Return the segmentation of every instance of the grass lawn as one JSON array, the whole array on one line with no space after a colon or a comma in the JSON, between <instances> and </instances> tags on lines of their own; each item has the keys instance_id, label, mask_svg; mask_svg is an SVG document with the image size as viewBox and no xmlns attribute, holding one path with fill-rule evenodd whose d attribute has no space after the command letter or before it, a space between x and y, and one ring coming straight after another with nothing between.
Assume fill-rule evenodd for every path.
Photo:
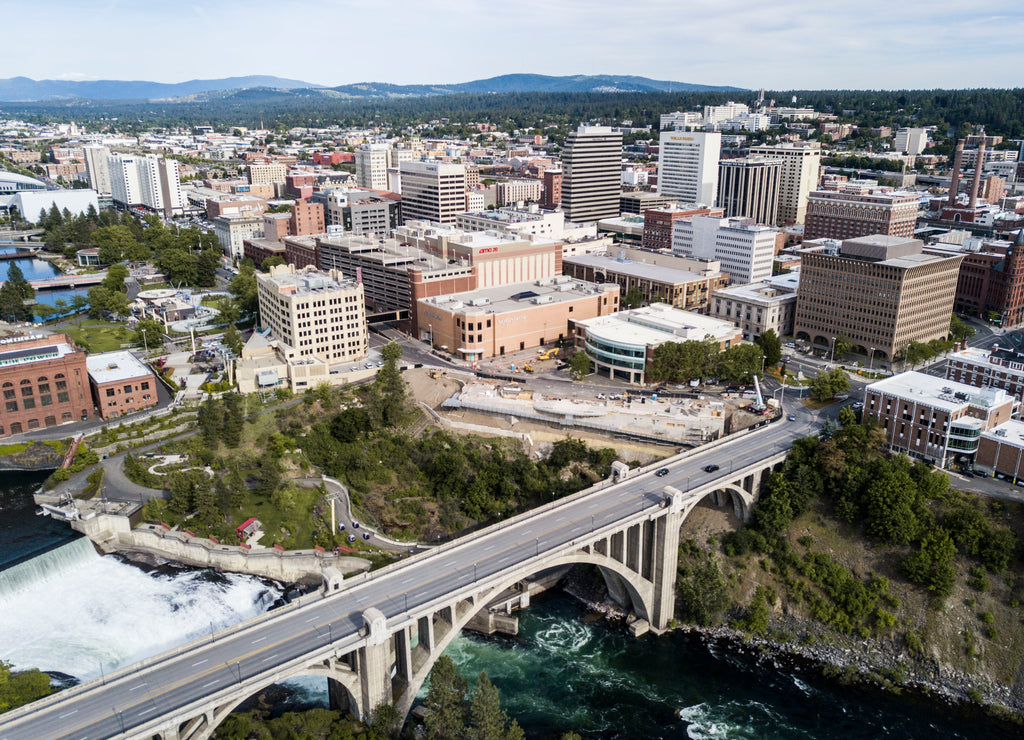
<instances>
[{"instance_id":1,"label":"grass lawn","mask_svg":"<svg viewBox=\"0 0 1024 740\"><path fill-rule=\"evenodd\" d=\"M84 320L79 327L76 321L74 326L65 328L66 333L79 345L91 353L109 352L122 349L122 345L131 343L134 333L123 324L97 320Z\"/></svg>"},{"instance_id":2,"label":"grass lawn","mask_svg":"<svg viewBox=\"0 0 1024 740\"><path fill-rule=\"evenodd\" d=\"M261 500L251 494L240 510L234 517L236 527L252 515L261 521L265 533L259 544L269 547L277 543L288 549L309 549L313 547L313 510L321 495L319 489L295 487L293 505L288 511L280 511L269 499Z\"/></svg>"}]
</instances>

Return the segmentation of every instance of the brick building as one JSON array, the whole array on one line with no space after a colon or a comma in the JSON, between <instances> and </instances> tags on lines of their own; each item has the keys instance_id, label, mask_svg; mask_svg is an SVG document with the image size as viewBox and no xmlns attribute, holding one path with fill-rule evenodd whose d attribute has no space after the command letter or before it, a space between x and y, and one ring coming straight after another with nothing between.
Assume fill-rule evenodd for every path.
<instances>
[{"instance_id":1,"label":"brick building","mask_svg":"<svg viewBox=\"0 0 1024 740\"><path fill-rule=\"evenodd\" d=\"M853 181L842 184L842 190L817 190L808 195L804 241L824 238L849 239L876 234L912 239L915 230L919 200L917 194L880 189L874 181Z\"/></svg>"},{"instance_id":2,"label":"brick building","mask_svg":"<svg viewBox=\"0 0 1024 740\"><path fill-rule=\"evenodd\" d=\"M926 247L928 252L945 256L962 255L963 259L959 275L954 306L956 311L995 320L1004 328L1024 323L1024 229L1020 229L1013 241L970 239L970 248L938 243Z\"/></svg>"},{"instance_id":3,"label":"brick building","mask_svg":"<svg viewBox=\"0 0 1024 740\"><path fill-rule=\"evenodd\" d=\"M641 245L644 249L671 250L672 244L673 224L678 219L700 215L723 217L725 212L720 208L710 208L696 204L683 207L668 206L670 207L648 209L643 212L643 233Z\"/></svg>"},{"instance_id":4,"label":"brick building","mask_svg":"<svg viewBox=\"0 0 1024 740\"><path fill-rule=\"evenodd\" d=\"M46 336L29 336L0 340L0 388L3 394L3 404L0 408L0 437L70 422L87 420L91 416L93 403L90 393L85 352L76 346L66 334L57 334Z\"/></svg>"},{"instance_id":5,"label":"brick building","mask_svg":"<svg viewBox=\"0 0 1024 740\"><path fill-rule=\"evenodd\" d=\"M289 220L289 236L303 236L321 234L325 233L325 215L324 206L319 203L314 203L304 200L300 200L294 204Z\"/></svg>"},{"instance_id":6,"label":"brick building","mask_svg":"<svg viewBox=\"0 0 1024 740\"><path fill-rule=\"evenodd\" d=\"M952 465L969 467L973 465L982 433L1010 420L1016 405L1014 399L1002 390L976 387L916 372L906 372L868 385L865 389L863 419L874 419L881 425L890 448L915 458L931 461L943 468Z\"/></svg>"},{"instance_id":7,"label":"brick building","mask_svg":"<svg viewBox=\"0 0 1024 740\"><path fill-rule=\"evenodd\" d=\"M155 375L139 360L127 351L118 351L87 356L86 361L92 392L93 403L103 419L115 418L156 406L158 400Z\"/></svg>"}]
</instances>

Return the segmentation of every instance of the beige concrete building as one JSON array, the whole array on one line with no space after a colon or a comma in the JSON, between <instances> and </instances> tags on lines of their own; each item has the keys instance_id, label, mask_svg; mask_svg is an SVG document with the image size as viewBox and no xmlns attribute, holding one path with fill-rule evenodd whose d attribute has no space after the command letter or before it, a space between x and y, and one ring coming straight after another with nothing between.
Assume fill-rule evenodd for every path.
<instances>
[{"instance_id":1,"label":"beige concrete building","mask_svg":"<svg viewBox=\"0 0 1024 740\"><path fill-rule=\"evenodd\" d=\"M363 284L345 280L336 270L325 274L311 267L298 270L292 265L276 265L266 274L257 274L257 282L260 322L263 329L269 330L271 338L279 340L287 349L286 355L305 359L316 358L329 363L343 363L364 358L368 351L368 341Z\"/></svg>"},{"instance_id":2,"label":"beige concrete building","mask_svg":"<svg viewBox=\"0 0 1024 740\"><path fill-rule=\"evenodd\" d=\"M863 418L876 420L882 427L890 448L916 458L932 461L942 467L953 465L970 467L974 463L982 433L1009 421L1016 405L1013 398L1000 389L978 388L917 372L906 372L873 383L865 388Z\"/></svg>"},{"instance_id":3,"label":"beige concrete building","mask_svg":"<svg viewBox=\"0 0 1024 740\"><path fill-rule=\"evenodd\" d=\"M266 163L260 164L254 163L247 166L247 173L250 184L257 185L265 185L277 182L284 182L287 174L287 169L286 165L279 163Z\"/></svg>"},{"instance_id":4,"label":"beige concrete building","mask_svg":"<svg viewBox=\"0 0 1024 740\"><path fill-rule=\"evenodd\" d=\"M741 329L744 341L752 341L769 330L773 330L777 336L791 335L793 331L797 294L781 290L767 282L759 282L716 289L711 298L710 315L714 317L732 322Z\"/></svg>"},{"instance_id":5,"label":"beige concrete building","mask_svg":"<svg viewBox=\"0 0 1024 740\"><path fill-rule=\"evenodd\" d=\"M594 254L569 257L562 256L563 273L579 279L600 283L615 283L619 285L623 296L635 289L641 293L645 302L663 302L680 309L702 309L708 306L712 292L727 285L729 278L720 272L704 274L667 266L603 255Z\"/></svg>"},{"instance_id":6,"label":"beige concrete building","mask_svg":"<svg viewBox=\"0 0 1024 740\"><path fill-rule=\"evenodd\" d=\"M819 142L788 142L780 144L755 146L750 149L750 155L777 158L784 162L780 175L778 212L774 224L780 225L802 224L805 220L809 194L819 186L821 152Z\"/></svg>"},{"instance_id":7,"label":"beige concrete building","mask_svg":"<svg viewBox=\"0 0 1024 740\"><path fill-rule=\"evenodd\" d=\"M836 337L843 336L862 352L890 359L903 354L911 341L926 342L948 336L962 255L942 257L922 253L923 243L918 240L876 235L844 241L838 255L821 252L803 252L793 336L821 347L830 348Z\"/></svg>"},{"instance_id":8,"label":"beige concrete building","mask_svg":"<svg viewBox=\"0 0 1024 740\"><path fill-rule=\"evenodd\" d=\"M543 182L539 180L510 180L503 182L497 182L496 187L496 198L498 206L514 205L519 202L535 202L541 199Z\"/></svg>"},{"instance_id":9,"label":"beige concrete building","mask_svg":"<svg viewBox=\"0 0 1024 740\"><path fill-rule=\"evenodd\" d=\"M779 192L783 161L773 158L751 156L742 158L719 161L718 189L716 205L723 210L726 217L748 218L759 224L775 224L779 205Z\"/></svg>"},{"instance_id":10,"label":"beige concrete building","mask_svg":"<svg viewBox=\"0 0 1024 740\"><path fill-rule=\"evenodd\" d=\"M439 162L424 162L402 161L400 167L403 224L413 220L425 220L442 224L455 224L456 215L466 211L466 177L464 165Z\"/></svg>"},{"instance_id":11,"label":"beige concrete building","mask_svg":"<svg viewBox=\"0 0 1024 740\"><path fill-rule=\"evenodd\" d=\"M212 220L215 233L225 255L233 259L241 260L244 255L244 243L246 239L260 238L264 236L264 222L262 214L254 215L239 213L217 216Z\"/></svg>"},{"instance_id":12,"label":"beige concrete building","mask_svg":"<svg viewBox=\"0 0 1024 740\"><path fill-rule=\"evenodd\" d=\"M418 327L426 332L425 338L434 345L471 362L543 346L572 337L572 322L578 319L588 319L613 313L619 309L619 289L617 284L598 285L562 276L534 281L512 284L477 291L419 299L416 305Z\"/></svg>"}]
</instances>

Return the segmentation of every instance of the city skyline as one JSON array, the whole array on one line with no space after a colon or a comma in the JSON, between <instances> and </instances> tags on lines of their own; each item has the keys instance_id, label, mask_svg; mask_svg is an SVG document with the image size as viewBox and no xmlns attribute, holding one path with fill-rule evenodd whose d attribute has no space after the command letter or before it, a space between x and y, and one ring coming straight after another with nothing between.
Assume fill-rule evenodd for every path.
<instances>
[{"instance_id":1,"label":"city skyline","mask_svg":"<svg viewBox=\"0 0 1024 740\"><path fill-rule=\"evenodd\" d=\"M1024 29L1024 9L1004 0L988 3L982 16L955 2L893 5L876 0L837 8L792 1L768 6L747 1L722 9L702 0L693 0L683 7L665 0L648 0L626 12L619 4L573 0L506 6L436 0L416 6L395 2L301 0L288 5L227 0L214 6L153 6L116 0L35 4L2 0L0 7L12 28L39 29L46 39L44 55L38 33L9 34L0 61L8 76L72 80L114 79L171 82L266 73L328 86L374 81L402 84L447 84L511 73L636 75L698 84L774 89L878 89L1007 87L1020 86L1015 71L1024 60L1024 51L1016 41ZM290 24L304 43L264 61L253 49L266 47L268 29L279 29ZM287 36L280 37L279 53L291 47ZM404 23L387 22L400 12ZM249 46L245 40L262 39L260 46ZM494 43L494 35L506 37L506 43ZM444 53L445 39L456 42Z\"/></svg>"}]
</instances>

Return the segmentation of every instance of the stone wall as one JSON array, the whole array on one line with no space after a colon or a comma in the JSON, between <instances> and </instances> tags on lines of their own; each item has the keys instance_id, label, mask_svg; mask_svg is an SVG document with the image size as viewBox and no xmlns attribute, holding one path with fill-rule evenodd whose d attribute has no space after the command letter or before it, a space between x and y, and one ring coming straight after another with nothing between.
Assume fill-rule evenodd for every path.
<instances>
[{"instance_id":1,"label":"stone wall","mask_svg":"<svg viewBox=\"0 0 1024 740\"><path fill-rule=\"evenodd\" d=\"M362 558L341 556L310 550L285 551L274 548L249 549L236 545L219 544L209 539L197 537L180 530L169 530L159 525L144 524L132 530L127 517L99 514L93 517L72 522L73 528L89 537L104 552L139 552L188 565L253 575L290 583L321 580L324 569L335 568L343 573L348 574L369 570L370 562Z\"/></svg>"}]
</instances>

